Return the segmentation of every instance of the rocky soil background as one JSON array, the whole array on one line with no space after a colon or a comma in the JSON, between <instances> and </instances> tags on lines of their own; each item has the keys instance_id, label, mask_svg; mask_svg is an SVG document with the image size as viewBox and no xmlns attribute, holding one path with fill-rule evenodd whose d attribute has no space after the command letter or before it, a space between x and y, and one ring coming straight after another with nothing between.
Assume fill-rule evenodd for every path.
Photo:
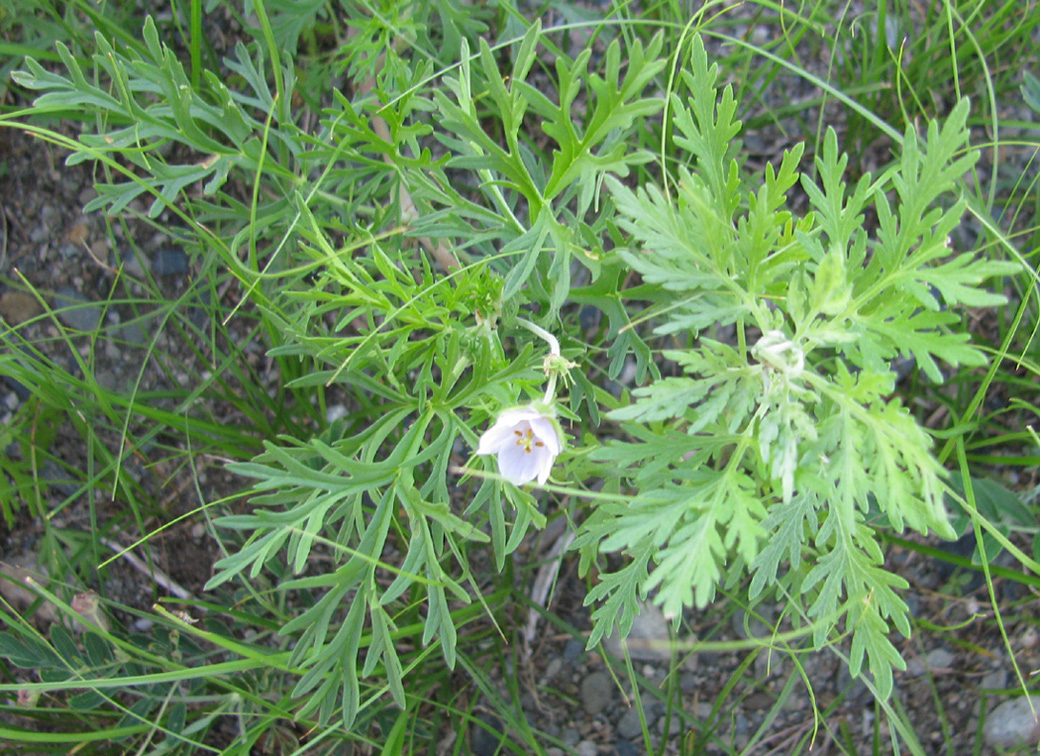
<instances>
[{"instance_id":1,"label":"rocky soil background","mask_svg":"<svg viewBox=\"0 0 1040 756\"><path fill-rule=\"evenodd\" d=\"M627 646L641 690L642 722L616 641L599 653L585 653L583 637L590 625L575 556L563 554L568 539L559 517L545 533L531 535L521 554L529 564L544 563L525 589L538 597L551 585L552 623L536 614L512 617L525 641L504 650L492 643L484 660L504 701L513 699L530 725L559 740L546 754L634 756L654 748L656 753L775 753L890 753L885 721L863 681L851 681L838 649L795 657L768 648L781 607L758 606L750 616L733 601L687 615L677 636L653 605L640 614ZM14 129L0 129L0 307L1 327L22 329L27 338L75 374L86 357L93 382L111 392L157 392L205 372L196 352L147 314L113 301L145 296L147 278L168 298L176 298L198 284L190 258L161 227L135 220L109 227L99 215L84 215L81 209L94 195L94 177L88 165L66 166L61 150ZM908 670L897 675L895 707L905 712L929 753L950 755L997 751L1018 745L1036 746L1040 732L1028 704L1040 709L1040 699L1015 695L1040 667L1040 602L1021 582L998 576L993 583L1008 639L1002 638L986 586L977 570L956 568L942 555L970 556L974 542L968 537L955 544L933 543L934 557L896 545L889 550L889 565L912 584L907 597L917 621L914 637L900 645ZM186 465L187 450L154 449L125 470L156 498L169 525L142 550L115 556L163 522L131 523L119 502L91 499L67 472L86 469L88 452L67 418L42 418L40 431L54 432L53 459L36 461L38 500L18 509L13 526L0 522L0 595L15 609L34 612L32 621L44 632L57 615L20 584L28 573L46 582L50 557L41 543L41 516L68 535L102 529L112 553L80 556L82 584L68 587L96 591L115 606L114 620L147 632L151 604L164 595L213 599L201 590L219 553L202 516L178 519L200 505L238 492L243 484L225 472L222 459L196 458ZM476 709L490 726L460 745L452 732L441 733L440 753L470 752L483 756L502 752L495 731L507 730L484 691ZM183 303L200 327L228 307L237 291L196 287ZM8 427L33 399L24 386L2 370L0 424ZM764 156L775 155L788 137L765 130L749 136L749 145ZM1018 491L1036 491L1036 477L1002 470L1004 485ZM245 346L259 377L268 368L261 343ZM213 418L231 418L234 406L207 406ZM14 682L20 672L3 668L0 680ZM5 454L21 455L20 445L10 440Z\"/></svg>"}]
</instances>

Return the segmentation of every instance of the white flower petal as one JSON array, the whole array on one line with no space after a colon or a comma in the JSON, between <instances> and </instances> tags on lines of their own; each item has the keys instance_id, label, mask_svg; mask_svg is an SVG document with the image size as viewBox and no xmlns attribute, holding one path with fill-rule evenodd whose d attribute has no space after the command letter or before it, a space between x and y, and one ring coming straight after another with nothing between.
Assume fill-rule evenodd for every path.
<instances>
[{"instance_id":1,"label":"white flower petal","mask_svg":"<svg viewBox=\"0 0 1040 756\"><path fill-rule=\"evenodd\" d=\"M506 410L501 413L496 421L496 425L501 424L517 425L522 422L532 420L543 416L537 411L527 407L515 408Z\"/></svg>"},{"instance_id":2,"label":"white flower petal","mask_svg":"<svg viewBox=\"0 0 1040 756\"><path fill-rule=\"evenodd\" d=\"M562 440L553 421L539 410L529 407L505 410L501 413L492 427L481 436L476 453L480 455L496 454L501 475L514 484L521 485L536 479L543 485L548 479L555 459L562 450Z\"/></svg>"},{"instance_id":3,"label":"white flower petal","mask_svg":"<svg viewBox=\"0 0 1040 756\"><path fill-rule=\"evenodd\" d=\"M539 468L537 475L538 484L543 486L548 479L551 472L553 463L556 455L549 452L544 448L534 452L540 456L538 460Z\"/></svg>"},{"instance_id":4,"label":"white flower petal","mask_svg":"<svg viewBox=\"0 0 1040 756\"><path fill-rule=\"evenodd\" d=\"M496 454L506 446L514 443L516 439L515 431L519 430L523 433L527 428L519 428L516 422L504 422L501 417L497 422L481 436L476 454L482 455Z\"/></svg>"},{"instance_id":5,"label":"white flower petal","mask_svg":"<svg viewBox=\"0 0 1040 756\"><path fill-rule=\"evenodd\" d=\"M517 485L521 485L535 479L540 473L540 461L538 457L533 451L529 452L520 444L512 444L502 449L498 454L499 470L503 477Z\"/></svg>"},{"instance_id":6,"label":"white flower petal","mask_svg":"<svg viewBox=\"0 0 1040 756\"><path fill-rule=\"evenodd\" d=\"M557 456L561 450L561 443L554 425L548 418L540 415L530 420L530 426L535 436L545 444L545 447L553 457Z\"/></svg>"}]
</instances>

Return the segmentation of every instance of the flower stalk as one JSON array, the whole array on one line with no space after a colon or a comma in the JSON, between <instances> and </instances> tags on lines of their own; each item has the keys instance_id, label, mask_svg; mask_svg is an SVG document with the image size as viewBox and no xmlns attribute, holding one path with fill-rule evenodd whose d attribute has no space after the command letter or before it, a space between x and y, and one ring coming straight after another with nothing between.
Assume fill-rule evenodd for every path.
<instances>
[{"instance_id":1,"label":"flower stalk","mask_svg":"<svg viewBox=\"0 0 1040 756\"><path fill-rule=\"evenodd\" d=\"M555 336L545 329L526 319L517 317L516 322L545 341L549 347L549 354L543 359L543 370L548 380L544 400L545 405L550 405L554 401L558 375L563 375L565 380L569 369L576 367L576 363L570 361L562 357L559 341Z\"/></svg>"}]
</instances>

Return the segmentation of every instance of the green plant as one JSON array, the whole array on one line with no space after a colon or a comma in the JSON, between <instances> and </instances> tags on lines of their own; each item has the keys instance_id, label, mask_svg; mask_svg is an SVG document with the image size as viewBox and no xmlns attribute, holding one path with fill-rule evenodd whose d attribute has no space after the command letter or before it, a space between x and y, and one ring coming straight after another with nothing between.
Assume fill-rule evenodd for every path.
<instances>
[{"instance_id":1,"label":"green plant","mask_svg":"<svg viewBox=\"0 0 1040 756\"><path fill-rule=\"evenodd\" d=\"M820 183L802 178L813 212L800 219L784 207L786 195L796 184L800 147L784 154L778 168L768 167L755 192L742 191L734 155L735 105L729 86L717 91L718 72L695 37L690 68L681 72L689 98L672 97L677 146L691 154L692 170L680 168L674 189L645 186L633 191L616 180L607 180L634 248L619 250L620 259L640 273L647 288L672 292L655 332L676 337L690 346L663 352L685 375L661 379L635 391L636 402L609 413L635 440L610 442L592 453L616 491L629 484L637 493L594 510L578 540L586 570L598 550L629 552L630 564L604 576L587 599L598 606L590 646L616 627L627 635L639 597L653 592L667 615L678 618L685 607L710 603L720 582L731 584L745 568L751 571L750 599L770 589L789 602L790 621L811 623L816 648L834 640L840 621L851 638L851 673L857 676L866 661L883 698L893 690L892 668L904 665L888 636L892 626L909 636L909 612L898 592L907 582L883 569L876 528L911 529L953 537L943 500L946 483L927 434L894 396L893 359L910 356L932 381L944 380L936 360L967 368L985 365L985 356L955 326L961 321L951 306L986 307L1006 301L976 287L987 278L1015 273L1019 266L951 252L947 239L966 208L964 198L940 205L978 156L965 150L967 101L960 102L943 126L930 122L925 140L908 128L899 161L877 181L868 174L847 191L843 176L847 163L830 129L817 162ZM735 326L735 345L712 338L713 330ZM863 228L868 205L878 214L876 235Z\"/></svg>"},{"instance_id":2,"label":"green plant","mask_svg":"<svg viewBox=\"0 0 1040 756\"><path fill-rule=\"evenodd\" d=\"M799 663L799 641L867 669L895 733L921 751L890 693L900 660L889 631L910 632L902 578L885 570L880 539L908 529L952 536L944 499L960 501L939 460L958 449L966 520L1022 560L1003 528L980 517L965 449L972 414L998 368L973 385L987 355L970 341L962 309L1003 303L982 284L1023 268L946 247L965 210L989 217L964 180L976 167L965 101L951 102L946 119L898 134L843 69L830 84L782 56L823 44L829 6L755 8L754 20L780 35L757 48L739 16L684 15L682 2L651 4L640 17L625 3L612 18L587 20L588 8L553 3L571 23L545 30L509 2L474 10L469 3L184 2L167 27L145 18L141 34L86 2L69 12L98 15L100 34L57 45L54 60L36 54L14 77L38 99L0 125L25 129L97 168L97 210L126 232L162 230L187 250L193 269L186 291L172 297L147 276L104 291L104 308L156 327L133 390L102 387L91 369L112 325L75 334L51 314L2 332L1 370L31 388L40 413L69 421L89 454L77 486L94 517L99 492L128 504L106 527L125 525L143 542L168 527L148 485L126 479L130 457L169 460L200 500L185 517L203 525L221 555L205 590L143 613L102 598L125 618L156 622L153 634L117 625L79 637L57 626L44 636L6 606L0 655L47 678L26 688L53 696L30 713L48 732L4 731L11 742L75 743L159 753L382 749L384 753L428 751L442 732L483 732L505 751L535 753L558 742L524 718L519 676L486 671L498 664L520 668L516 609L535 611L572 638L584 632L524 596L528 537L554 516L577 522L581 570L598 572L587 598L595 623L588 645L630 626L639 599L652 595L681 626L687 606L712 604L722 617L776 596L784 607L774 640L799 668L782 693L813 683ZM849 133L830 128L813 151L815 174L800 143L759 173L747 169L738 112L759 124L780 124L804 105L765 97L785 70L864 112L864 135L894 137L894 163L847 186ZM41 551L74 564L39 592L72 627L79 579L110 560L97 532L80 533L47 525ZM709 744L738 750L716 731L742 696L744 674L768 641L716 645L748 653L717 693L706 730L681 739L688 753ZM956 419L941 453L895 392L926 398L955 369L960 390L942 395ZM218 7L245 30L225 60L218 60L200 29ZM45 522L76 499L48 506L29 467L16 463L0 503L31 493ZM238 476L241 489L215 494L195 481L216 457ZM11 433L29 459L47 452L24 411ZM543 442L536 466L498 465L493 453L525 454ZM712 68L698 31L715 31L728 43ZM918 378L897 390L892 360L914 359ZM666 692L669 715L688 721L672 674ZM143 378L151 365L176 388L155 392ZM40 124L58 116L77 123L71 137ZM178 356L165 354L160 332L190 346ZM75 370L54 359L54 345L74 354ZM202 327L186 313L208 295ZM255 346L268 360L263 375L246 352ZM56 325L56 345L37 335L42 324ZM235 722L231 741L213 723ZM547 482L538 491L508 480Z\"/></svg>"}]
</instances>

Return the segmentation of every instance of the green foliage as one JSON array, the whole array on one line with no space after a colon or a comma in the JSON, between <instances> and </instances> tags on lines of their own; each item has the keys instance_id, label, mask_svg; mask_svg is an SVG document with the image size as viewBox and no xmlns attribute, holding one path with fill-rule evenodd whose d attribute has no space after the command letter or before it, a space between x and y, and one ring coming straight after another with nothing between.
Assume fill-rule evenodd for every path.
<instances>
[{"instance_id":1,"label":"green foliage","mask_svg":"<svg viewBox=\"0 0 1040 756\"><path fill-rule=\"evenodd\" d=\"M80 137L87 150L72 153L69 164L96 158L100 152L113 152L129 158L145 177L130 175L129 181L97 184L98 196L84 210L102 209L116 214L135 198L149 191L156 196L148 215L156 218L187 186L204 181L204 193L213 195L225 182L233 166L256 172L262 164L261 123L246 112L249 106L274 116L279 110L267 85L263 65L251 59L242 45L236 51L239 60L228 63L252 88L252 92L234 94L212 73L207 78L213 94L211 102L192 89L182 64L159 38L155 24L149 16L144 25L145 54L121 53L100 33L96 38L99 51L93 57L94 66L112 83L104 89L88 81L81 66L61 41L56 46L69 75L51 73L31 58L26 59L27 70L13 73L14 81L27 88L46 91L34 103L39 110L92 110L116 128ZM182 143L209 155L198 162L171 165L154 153L169 143Z\"/></svg>"},{"instance_id":2,"label":"green foliage","mask_svg":"<svg viewBox=\"0 0 1040 756\"><path fill-rule=\"evenodd\" d=\"M1040 21L1034 13L1023 13L1021 5L1011 0L984 2L977 0L958 0L917 9L906 3L882 0L867 12L857 12L843 6L840 11L821 8L818 12L836 26L832 48L839 81L855 75L863 91L860 101L868 111L888 123L907 124L948 114L962 97L971 96L976 103L973 115L981 120L993 115L996 97L1003 99L1018 86L1017 67L1008 63L1029 58L1035 49L1035 36ZM874 130L862 113L850 113L849 148L865 149Z\"/></svg>"},{"instance_id":3,"label":"green foliage","mask_svg":"<svg viewBox=\"0 0 1040 756\"><path fill-rule=\"evenodd\" d=\"M1023 99L1035 112L1040 113L1040 79L1037 79L1030 71L1023 71L1023 82L1020 89L1022 94Z\"/></svg>"},{"instance_id":4,"label":"green foliage","mask_svg":"<svg viewBox=\"0 0 1040 756\"><path fill-rule=\"evenodd\" d=\"M883 697L892 693L892 668L904 666L888 635L891 628L910 634L908 609L897 593L907 582L885 571L875 529L881 525L954 536L944 509L944 473L931 451L932 441L893 394L893 359L911 357L931 380L943 380L937 361L964 368L985 365L984 354L956 329L955 305L990 306L1006 300L976 288L988 278L1015 272L1016 266L950 252L947 239L966 208L963 198L941 205L978 156L965 150L967 101L960 102L943 126L931 121L924 139L908 128L899 161L876 180L866 174L849 190L843 178L848 158L838 152L836 132L829 130L816 163L818 179L801 178L813 211L802 218L786 209L786 197L796 184L800 148L784 153L778 168L768 165L755 193L741 186L733 144L739 129L730 87L718 88L718 66L709 67L703 44L695 36L688 66L681 71L688 97L672 96L677 145L690 155L690 168L679 166L674 190L645 186L635 190L608 178L621 225L634 242L621 256L645 281L674 295L659 317L658 334L682 334L692 346L662 353L683 372L634 391L636 402L608 414L634 437L593 451L605 477L620 477L637 492L632 500L601 506L586 522L577 544L583 551L586 569L595 550L629 552L633 561L592 588L586 602L599 602L590 647L618 626L623 636L631 624L637 597L653 593L667 616L678 618L685 606L710 604L723 577L742 567L751 571L750 599L772 587L780 596L803 597L816 648L832 640L841 622L851 638L850 670L856 676L866 661ZM735 348L709 336L725 325L737 329ZM876 234L863 227L868 207L878 214Z\"/></svg>"},{"instance_id":5,"label":"green foliage","mask_svg":"<svg viewBox=\"0 0 1040 756\"><path fill-rule=\"evenodd\" d=\"M482 40L477 57L480 66L473 66L465 43L457 76L445 76L445 87L455 98L436 90L434 94L444 132L437 137L454 153L447 166L475 171L481 179L481 191L500 215L496 222L507 227L488 231L506 242L501 253L523 256L510 262L503 297L514 297L537 270L539 282L533 289L548 289L550 313L556 313L570 293L571 262L574 258L598 273L596 256L581 246L587 235L586 215L598 209L600 188L606 175L627 176L631 167L651 160L649 151L631 149L624 139L642 119L659 111L662 104L659 99L642 97L645 89L666 63L659 57L663 40L656 36L645 49L637 39L625 53L626 67L622 76L620 43L616 40L607 48L604 77L586 73L592 51L585 50L572 62L561 56L556 59L557 103L526 81L534 61L541 29L537 22L529 29L516 54L506 87L489 46ZM552 154L538 160L521 132L529 109L539 118L543 132L554 142ZM581 93L589 103L583 122L572 120L572 104ZM498 133L489 133L477 105L486 98ZM520 221L519 215L530 215L529 226Z\"/></svg>"},{"instance_id":6,"label":"green foliage","mask_svg":"<svg viewBox=\"0 0 1040 756\"><path fill-rule=\"evenodd\" d=\"M177 480L200 501L184 518L204 527L221 552L212 577L178 613L153 606L154 629L72 633L59 623L43 635L1 606L0 656L36 674L55 702L30 710L46 733L15 732L16 743L75 731L80 750L103 740L144 753L215 753L220 721L239 728L221 753L341 752L354 741L387 753L428 751L441 734L483 730L509 750L536 754L553 741L523 719L521 676L488 671L488 662L524 665L517 613L529 611L530 534L555 516L577 523L581 574L593 572L591 647L616 630L625 636L648 595L679 625L688 606L728 615L777 598L785 608L775 629L846 654L853 675L868 669L894 733L913 738L887 701L900 660L891 632L911 633L902 577L885 570L881 538L909 530L951 537L973 525L988 556L1000 547L1027 562L1006 535L1028 527L1029 511L1014 494L971 477L964 508L948 521L945 503L959 499L942 466L952 448L976 465L988 438L963 454L978 408L997 369L969 338L963 309L1006 305L985 283L1022 267L996 261L1015 246L984 191L964 98L903 110L902 83L922 97L940 64L979 86L988 66L961 38L978 18L997 49L1015 50L1035 22L1011 23L1008 3L986 12L963 1L925 12L927 34L891 77L878 26L856 25L865 57L835 54L837 85L823 81L796 57L823 44L839 12L824 4L799 9L768 5L690 19L678 3L653 4L643 17L619 2L601 19L591 5L551 4L564 26L529 25L515 4L184 0L167 21L123 19L138 5L75 1L62 8L40 1L22 25L38 49L12 75L36 100L0 125L24 129L96 170L97 196L86 209L105 213L112 241L160 231L188 252L193 272L178 295L123 268L104 295L104 310L149 326L150 344L132 357L174 389L113 391L95 376L98 348L119 335L105 319L93 334L70 332L53 313L0 331L0 371L33 393L0 438L21 452L1 464L0 508L8 524L31 512L45 529L40 548L66 583L105 581L107 535L123 527L145 542L167 527L169 482ZM554 399L565 446L544 492L505 483L494 458L473 456L481 434L504 408ZM786 129L829 95L861 108L862 120L821 130L817 143L796 143L759 171L743 141L750 122ZM70 424L88 459L65 502L48 499L40 462L60 462L42 425ZM757 649L726 680L706 724L679 747L718 746L726 701L739 696ZM93 526L101 493L127 508L89 533L55 527L55 515L85 498ZM910 409L936 395L955 419L940 452ZM811 101L775 106L783 68L820 89ZM874 177L844 153L881 135L893 139ZM232 18L242 34L221 61L203 28ZM954 252L965 212L977 215L988 234L970 253ZM203 474L218 459L241 487L217 500ZM134 480L124 468L140 458L151 472L173 459L175 472ZM1028 308L1000 321L1003 358ZM61 590L39 593L73 627ZM792 650L793 674L780 699L809 678ZM544 618L576 638L583 635L549 607ZM911 380L897 387L897 364L916 364ZM40 125L58 117L76 125L65 134ZM1033 105L1036 79L1025 76L1020 95ZM857 79L860 59L885 88ZM685 718L678 689L668 701L669 713ZM207 301L202 327L186 314ZM137 611L106 600L125 620ZM563 347L545 362L552 338Z\"/></svg>"},{"instance_id":7,"label":"green foliage","mask_svg":"<svg viewBox=\"0 0 1040 756\"><path fill-rule=\"evenodd\" d=\"M0 448L6 450L4 461L0 465L0 513L8 529L14 529L16 521L15 513L32 503L45 485L39 473L44 459L50 457L49 450L55 438L62 414L45 405L41 407L35 402L28 402L0 430ZM0 359L0 365L6 360Z\"/></svg>"}]
</instances>

